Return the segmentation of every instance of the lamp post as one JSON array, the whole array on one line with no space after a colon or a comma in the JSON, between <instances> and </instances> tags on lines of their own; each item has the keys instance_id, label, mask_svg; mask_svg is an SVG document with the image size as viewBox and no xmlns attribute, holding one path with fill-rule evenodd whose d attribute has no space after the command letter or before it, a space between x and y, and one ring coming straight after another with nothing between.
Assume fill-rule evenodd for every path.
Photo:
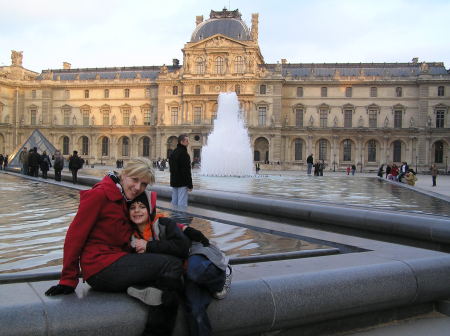
<instances>
[{"instance_id":1,"label":"lamp post","mask_svg":"<svg viewBox=\"0 0 450 336\"><path fill-rule=\"evenodd\" d=\"M417 174L418 170L418 158L417 154L415 158L416 160L416 167L415 171Z\"/></svg>"},{"instance_id":2,"label":"lamp post","mask_svg":"<svg viewBox=\"0 0 450 336\"><path fill-rule=\"evenodd\" d=\"M336 162L336 154L334 154L333 167L333 172L337 171L335 170Z\"/></svg>"}]
</instances>

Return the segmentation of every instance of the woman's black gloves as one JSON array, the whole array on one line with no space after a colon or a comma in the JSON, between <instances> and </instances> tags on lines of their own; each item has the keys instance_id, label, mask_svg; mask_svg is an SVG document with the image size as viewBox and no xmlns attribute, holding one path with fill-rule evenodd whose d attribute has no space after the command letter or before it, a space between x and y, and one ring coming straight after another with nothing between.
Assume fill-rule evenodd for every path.
<instances>
[{"instance_id":1,"label":"woman's black gloves","mask_svg":"<svg viewBox=\"0 0 450 336\"><path fill-rule=\"evenodd\" d=\"M55 286L53 286L46 291L45 294L45 295L50 296L54 296L63 294L65 295L73 293L75 290L74 288L69 286L59 284Z\"/></svg>"},{"instance_id":2,"label":"woman's black gloves","mask_svg":"<svg viewBox=\"0 0 450 336\"><path fill-rule=\"evenodd\" d=\"M194 241L202 243L202 245L206 247L210 245L208 238L200 231L191 227L187 227L183 232L191 241Z\"/></svg>"}]
</instances>

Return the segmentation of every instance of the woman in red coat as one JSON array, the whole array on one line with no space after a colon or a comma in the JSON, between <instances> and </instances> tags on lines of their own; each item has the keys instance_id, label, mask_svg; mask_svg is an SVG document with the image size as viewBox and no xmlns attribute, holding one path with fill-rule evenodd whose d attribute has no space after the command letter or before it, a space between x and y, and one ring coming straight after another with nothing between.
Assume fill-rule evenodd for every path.
<instances>
[{"instance_id":1,"label":"woman in red coat","mask_svg":"<svg viewBox=\"0 0 450 336\"><path fill-rule=\"evenodd\" d=\"M152 253L131 253L130 239L133 231L128 219L127 203L143 192L147 186L155 181L151 162L145 159L134 159L119 175L109 174L89 190L80 192L80 203L78 211L67 232L64 245L63 268L61 278L58 285L51 287L45 294L50 296L73 293L77 285L81 269L81 275L94 290L115 292L124 291L131 285L153 286L162 289L168 302L173 303L151 308L150 318L147 324L144 335L169 334L171 330L163 331L167 328L172 328L174 323L168 320L176 317L177 303L177 291L182 291L182 284L181 277L183 272L182 261L178 258L167 255Z\"/></svg>"}]
</instances>

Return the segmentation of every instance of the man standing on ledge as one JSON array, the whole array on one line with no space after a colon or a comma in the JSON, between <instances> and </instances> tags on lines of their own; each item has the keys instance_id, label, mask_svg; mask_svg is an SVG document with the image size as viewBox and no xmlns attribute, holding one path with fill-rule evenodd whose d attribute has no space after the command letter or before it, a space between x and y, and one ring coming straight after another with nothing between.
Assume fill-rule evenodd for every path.
<instances>
[{"instance_id":1,"label":"man standing on ledge","mask_svg":"<svg viewBox=\"0 0 450 336\"><path fill-rule=\"evenodd\" d=\"M187 151L187 147L189 144L189 137L185 134L181 134L178 138L178 142L177 147L170 156L169 160L170 170L170 184L172 188L172 199L171 203L176 206L182 206L186 207L188 203L188 192L193 190L191 171L191 162L190 157Z\"/></svg>"},{"instance_id":2,"label":"man standing on ledge","mask_svg":"<svg viewBox=\"0 0 450 336\"><path fill-rule=\"evenodd\" d=\"M313 154L310 154L307 158L307 175L311 175L312 167L314 162L313 159Z\"/></svg>"}]
</instances>

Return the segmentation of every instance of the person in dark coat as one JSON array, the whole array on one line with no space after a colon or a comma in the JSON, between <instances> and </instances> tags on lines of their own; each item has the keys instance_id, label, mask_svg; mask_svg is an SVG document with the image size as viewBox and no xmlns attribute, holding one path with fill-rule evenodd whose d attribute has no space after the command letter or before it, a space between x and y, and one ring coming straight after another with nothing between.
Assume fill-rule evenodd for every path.
<instances>
[{"instance_id":1,"label":"person in dark coat","mask_svg":"<svg viewBox=\"0 0 450 336\"><path fill-rule=\"evenodd\" d=\"M0 154L0 170L4 169L3 168L3 164L4 158L3 154Z\"/></svg>"},{"instance_id":2,"label":"person in dark coat","mask_svg":"<svg viewBox=\"0 0 450 336\"><path fill-rule=\"evenodd\" d=\"M40 155L37 150L37 146L36 148L35 146L29 154L29 163L30 175L36 177L38 177L39 168L40 164Z\"/></svg>"},{"instance_id":3,"label":"person in dark coat","mask_svg":"<svg viewBox=\"0 0 450 336\"><path fill-rule=\"evenodd\" d=\"M64 166L64 158L59 150L56 150L54 156L54 162L53 166L55 171L55 181L61 181L61 171L63 170Z\"/></svg>"},{"instance_id":4,"label":"person in dark coat","mask_svg":"<svg viewBox=\"0 0 450 336\"><path fill-rule=\"evenodd\" d=\"M73 183L76 184L77 182L77 174L78 170L82 168L84 162L83 159L78 156L78 152L77 151L73 151L73 155L69 157L69 169L71 170L72 174Z\"/></svg>"},{"instance_id":5,"label":"person in dark coat","mask_svg":"<svg viewBox=\"0 0 450 336\"><path fill-rule=\"evenodd\" d=\"M384 173L384 164L382 164L379 169L377 175L378 177L382 178Z\"/></svg>"},{"instance_id":6,"label":"person in dark coat","mask_svg":"<svg viewBox=\"0 0 450 336\"><path fill-rule=\"evenodd\" d=\"M389 165L387 165L386 170L386 178L388 178L388 175L392 174L391 173L392 167Z\"/></svg>"},{"instance_id":7,"label":"person in dark coat","mask_svg":"<svg viewBox=\"0 0 450 336\"><path fill-rule=\"evenodd\" d=\"M8 165L9 155L5 155L3 163L3 169L5 170Z\"/></svg>"},{"instance_id":8,"label":"person in dark coat","mask_svg":"<svg viewBox=\"0 0 450 336\"><path fill-rule=\"evenodd\" d=\"M310 175L311 175L311 173L313 165L313 154L310 154L307 158L307 174Z\"/></svg>"},{"instance_id":9,"label":"person in dark coat","mask_svg":"<svg viewBox=\"0 0 450 336\"><path fill-rule=\"evenodd\" d=\"M42 176L45 180L47 177L47 175L48 171L52 165L51 164L50 159L45 150L43 153L40 158L40 168L42 172Z\"/></svg>"},{"instance_id":10,"label":"person in dark coat","mask_svg":"<svg viewBox=\"0 0 450 336\"><path fill-rule=\"evenodd\" d=\"M170 173L170 184L172 188L172 205L186 207L188 203L188 192L192 191L193 188L191 172L191 162L190 157L187 151L187 147L189 143L189 137L185 134L181 134L178 138L177 148L174 150L169 159Z\"/></svg>"}]
</instances>

